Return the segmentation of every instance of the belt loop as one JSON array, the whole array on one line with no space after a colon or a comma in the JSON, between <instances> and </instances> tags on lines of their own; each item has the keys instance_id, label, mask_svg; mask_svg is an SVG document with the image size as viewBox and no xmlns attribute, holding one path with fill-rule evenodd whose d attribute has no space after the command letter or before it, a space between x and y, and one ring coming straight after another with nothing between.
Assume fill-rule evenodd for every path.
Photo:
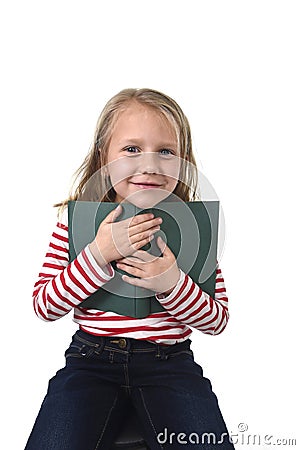
<instances>
[{"instance_id":1,"label":"belt loop","mask_svg":"<svg viewBox=\"0 0 300 450\"><path fill-rule=\"evenodd\" d=\"M163 360L167 360L169 357L161 348L159 344L157 344L157 351L155 357L160 359Z\"/></svg>"},{"instance_id":2,"label":"belt loop","mask_svg":"<svg viewBox=\"0 0 300 450\"><path fill-rule=\"evenodd\" d=\"M156 352L155 357L157 358L161 358L160 348L159 344L156 344Z\"/></svg>"}]
</instances>

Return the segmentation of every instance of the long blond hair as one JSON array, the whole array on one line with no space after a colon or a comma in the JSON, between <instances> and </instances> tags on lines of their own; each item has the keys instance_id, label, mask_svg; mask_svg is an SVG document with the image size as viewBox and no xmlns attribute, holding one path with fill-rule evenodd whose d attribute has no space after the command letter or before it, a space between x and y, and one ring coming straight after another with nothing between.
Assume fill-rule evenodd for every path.
<instances>
[{"instance_id":1,"label":"long blond hair","mask_svg":"<svg viewBox=\"0 0 300 450\"><path fill-rule=\"evenodd\" d=\"M198 199L198 175L195 158L193 153L190 126L188 120L179 105L170 97L156 90L144 88L142 89L124 89L110 99L103 109L98 119L92 145L90 150L83 162L74 175L74 181L68 198L61 202L54 205L56 207L64 208L69 200L83 200L109 202L115 202L116 192L109 182L108 178L103 175L100 170L107 164L107 155L114 125L120 112L124 111L129 102L135 101L153 108L165 117L174 128L176 135L182 161L179 180L173 194L177 196L184 201L193 201Z\"/></svg>"}]
</instances>

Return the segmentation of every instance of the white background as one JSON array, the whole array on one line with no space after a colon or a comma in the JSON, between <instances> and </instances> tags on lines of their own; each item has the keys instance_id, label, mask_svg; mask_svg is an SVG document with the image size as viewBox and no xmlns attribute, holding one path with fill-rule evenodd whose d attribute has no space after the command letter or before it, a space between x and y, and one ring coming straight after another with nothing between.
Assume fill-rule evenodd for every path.
<instances>
[{"instance_id":1,"label":"white background","mask_svg":"<svg viewBox=\"0 0 300 450\"><path fill-rule=\"evenodd\" d=\"M298 438L298 379L296 361L299 351L296 345L299 309L299 213L299 161L299 38L299 1L254 0L250 1L108 1L12 1L1 4L0 17L1 67L1 237L2 241L1 268L1 402L2 416L0 446L6 450L23 449L51 377L64 363L63 354L76 327L70 315L54 323L44 323L34 316L31 298L32 288L44 257L56 218L52 204L67 197L72 175L89 150L98 114L107 100L124 87L150 87L163 91L176 99L190 119L199 166L210 180L220 197L226 218L226 244L221 263L230 302L231 317L227 329L218 337L205 336L196 330L193 334L193 348L198 361L211 381L229 430L240 437L237 449L253 448L241 442L241 422L248 425L248 434L272 435L277 438Z\"/></svg>"}]
</instances>

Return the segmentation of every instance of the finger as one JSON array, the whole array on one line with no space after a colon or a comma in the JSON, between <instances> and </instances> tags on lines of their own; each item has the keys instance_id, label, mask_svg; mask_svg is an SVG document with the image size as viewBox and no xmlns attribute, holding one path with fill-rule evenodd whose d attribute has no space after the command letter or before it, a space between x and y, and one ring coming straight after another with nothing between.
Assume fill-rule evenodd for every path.
<instances>
[{"instance_id":1,"label":"finger","mask_svg":"<svg viewBox=\"0 0 300 450\"><path fill-rule=\"evenodd\" d=\"M155 236L151 235L146 238L140 241L141 240L137 240L137 241L132 243L131 246L135 252L150 242L154 237Z\"/></svg>"},{"instance_id":2,"label":"finger","mask_svg":"<svg viewBox=\"0 0 300 450\"><path fill-rule=\"evenodd\" d=\"M166 243L161 237L162 236L158 236L157 239L157 244L159 248L164 256L168 256L170 254L170 250Z\"/></svg>"},{"instance_id":3,"label":"finger","mask_svg":"<svg viewBox=\"0 0 300 450\"><path fill-rule=\"evenodd\" d=\"M119 265L123 264L124 265L128 265L136 267L140 267L141 264L143 264L145 263L138 258L130 257L125 257L119 260L117 266L119 263Z\"/></svg>"},{"instance_id":4,"label":"finger","mask_svg":"<svg viewBox=\"0 0 300 450\"><path fill-rule=\"evenodd\" d=\"M130 217L127 219L128 223L128 226L133 226L138 225L143 223L154 219L155 218L153 214L151 213L144 213L146 214L141 214Z\"/></svg>"},{"instance_id":5,"label":"finger","mask_svg":"<svg viewBox=\"0 0 300 450\"><path fill-rule=\"evenodd\" d=\"M140 287L146 287L145 282L143 279L138 278L130 277L126 275L122 275L122 280L129 284Z\"/></svg>"},{"instance_id":6,"label":"finger","mask_svg":"<svg viewBox=\"0 0 300 450\"><path fill-rule=\"evenodd\" d=\"M145 271L146 269L146 265L154 259L157 257L151 257L151 255L150 254L151 259L148 258L147 260L145 259L143 260L139 258L130 256L128 257L123 258L117 261L118 262L120 266L122 264L126 266L131 266L137 268L142 271Z\"/></svg>"},{"instance_id":7,"label":"finger","mask_svg":"<svg viewBox=\"0 0 300 450\"><path fill-rule=\"evenodd\" d=\"M136 267L131 266L126 264L121 263L117 263L117 268L118 268L136 277L142 277L143 275L143 271L140 269Z\"/></svg>"},{"instance_id":8,"label":"finger","mask_svg":"<svg viewBox=\"0 0 300 450\"><path fill-rule=\"evenodd\" d=\"M151 262L155 259L158 258L147 251L143 250L138 250L132 254L131 257L135 257L144 262Z\"/></svg>"},{"instance_id":9,"label":"finger","mask_svg":"<svg viewBox=\"0 0 300 450\"><path fill-rule=\"evenodd\" d=\"M128 238L129 238L131 243L133 244L138 243L141 241L153 239L154 235L155 232L159 230L159 228L153 228L155 229L148 230L135 234L128 234ZM139 248L143 246L144 245L141 245L136 248Z\"/></svg>"},{"instance_id":10,"label":"finger","mask_svg":"<svg viewBox=\"0 0 300 450\"><path fill-rule=\"evenodd\" d=\"M146 232L154 232L159 230L161 221L160 218L155 218L153 219L144 221L140 223L136 223L130 222L128 226L128 232L129 236L139 235L140 234Z\"/></svg>"},{"instance_id":11,"label":"finger","mask_svg":"<svg viewBox=\"0 0 300 450\"><path fill-rule=\"evenodd\" d=\"M103 221L103 222L110 223L114 222L119 215L120 215L122 211L122 207L120 203L119 205L108 214Z\"/></svg>"}]
</instances>

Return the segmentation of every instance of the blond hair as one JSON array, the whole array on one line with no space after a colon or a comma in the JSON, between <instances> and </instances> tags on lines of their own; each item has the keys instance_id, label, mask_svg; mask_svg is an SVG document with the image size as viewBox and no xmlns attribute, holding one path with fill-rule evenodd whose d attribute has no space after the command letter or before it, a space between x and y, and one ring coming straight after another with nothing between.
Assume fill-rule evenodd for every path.
<instances>
[{"instance_id":1,"label":"blond hair","mask_svg":"<svg viewBox=\"0 0 300 450\"><path fill-rule=\"evenodd\" d=\"M68 199L54 205L63 209L69 200L83 200L109 202L114 202L116 193L108 178L104 176L100 169L104 167L107 163L107 156L114 125L119 115L126 107L130 102L134 101L152 108L165 117L172 126L176 134L180 154L183 164L181 164L181 172L179 176L179 180L173 194L177 196L184 201L192 201L197 200L198 175L197 171L196 162L192 149L192 143L190 127L188 120L180 107L172 98L158 91L150 89L144 88L142 89L124 89L110 99L102 110L97 122L92 145L90 150L83 162L74 175L75 178Z\"/></svg>"}]
</instances>

